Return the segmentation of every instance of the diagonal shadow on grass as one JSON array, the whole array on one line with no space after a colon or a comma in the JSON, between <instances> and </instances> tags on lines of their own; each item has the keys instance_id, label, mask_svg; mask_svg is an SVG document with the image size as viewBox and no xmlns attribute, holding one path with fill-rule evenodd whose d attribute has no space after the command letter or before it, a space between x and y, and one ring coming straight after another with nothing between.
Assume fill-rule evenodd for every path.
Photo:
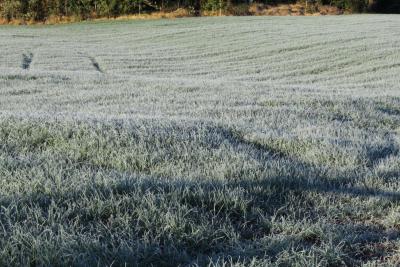
<instances>
[{"instance_id":1,"label":"diagonal shadow on grass","mask_svg":"<svg viewBox=\"0 0 400 267\"><path fill-rule=\"evenodd\" d=\"M72 133L62 124L48 131L33 124L13 132L14 124L2 126L4 142L1 147L3 174L24 179L30 186L0 198L1 213L0 222L6 234L0 240L5 247L26 242L26 234L29 239L28 246L24 246L24 255L35 255L35 244L43 251L46 246L55 246L57 251L46 250L45 257L59 257L58 251L69 251L64 261L90 265L101 262L107 264L122 264L127 261L169 266L188 264L195 259L201 264L214 259L230 257L250 261L253 257L274 262L285 252L289 253L308 251L320 258L327 258L329 253L349 265L354 265L388 255L391 248L381 248L384 240L398 240L399 232L388 233L384 227L355 221L347 214L342 215L348 221L332 222L323 207L317 208L317 200L310 199L309 193L316 193L322 197L328 195L334 200L379 198L389 203L399 203L400 193L373 188L354 186L352 180L360 179L366 173L343 173L343 177L327 177L324 168L243 140L231 130L209 124L193 127L175 125L161 130L156 127L146 135L142 130L139 137L147 149L152 149L153 131L161 138L161 146L194 140L195 145L206 147L210 153L224 143L230 147L230 153L245 151L250 158L261 163L267 160L279 162L290 168L286 175L278 175L249 179L245 173L222 180L211 177L170 177L147 169L141 172L137 169L124 169L111 164L95 165L87 156L84 161L75 162L63 153L57 153L56 146L65 146L70 150L69 142L74 138L85 141L85 130L92 131L90 127ZM122 126L106 125L99 130L103 136L121 136ZM337 209L342 213L356 208L354 203L348 202L345 207ZM90 141L100 143L95 133L89 132ZM53 132L57 133L57 127L67 134L54 138ZM22 148L17 147L21 144L8 141L8 136L23 143ZM49 242L55 237L65 241L55 244ZM21 153L28 153L24 160L19 157ZM181 135L181 131L190 132L189 136ZM44 127L55 127L48 123L44 123ZM201 131L206 135L196 135L196 131ZM25 239L20 239L19 233L24 233ZM51 235L52 239L46 239L47 233ZM196 140L197 136L202 136L203 140ZM135 132L129 138L135 138Z\"/></svg>"}]
</instances>

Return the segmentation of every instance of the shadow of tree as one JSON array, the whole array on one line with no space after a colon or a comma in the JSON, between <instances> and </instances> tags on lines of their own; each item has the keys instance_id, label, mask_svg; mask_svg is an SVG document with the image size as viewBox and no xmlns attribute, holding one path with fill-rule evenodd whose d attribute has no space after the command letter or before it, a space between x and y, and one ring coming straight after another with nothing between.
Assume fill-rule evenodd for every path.
<instances>
[{"instance_id":1,"label":"shadow of tree","mask_svg":"<svg viewBox=\"0 0 400 267\"><path fill-rule=\"evenodd\" d=\"M233 130L205 123L200 130L206 134L195 144L207 147L211 151L219 147L221 143L228 144L232 152L245 151L247 156L259 163L257 168L265 168L265 161L284 165L287 170L284 175L267 175L254 178L245 172L219 179L212 177L171 177L117 169L110 165L97 165L87 161L73 162L62 156L58 159L54 156L56 172L63 173L64 187L56 187L50 171L48 154L42 161L16 163L19 168L33 168L35 164L39 166L46 177L43 184L37 184L33 191L0 198L0 204L5 212L0 214L0 221L6 234L5 239L15 240L20 236L12 230L20 226L19 232L30 234L32 244L39 239L45 243L46 232L62 239L58 226L67 229L68 237L64 243L54 244L59 249L69 250L68 255L81 255L80 259L70 258L81 264L93 265L99 263L122 265L125 261L162 266L173 266L196 262L201 266L210 261L228 257L249 262L254 258L272 262L285 261L290 266L291 257L284 258L285 253L308 259L326 260L329 265L356 265L388 256L396 248L389 242L398 240L400 235L396 227L383 225L384 207L400 204L400 192L359 186L372 167L349 170L327 170L326 166L306 162L300 158L245 140ZM379 222L371 222L360 217L363 211L373 212L381 208ZM174 127L172 133L198 131L196 127ZM185 139L179 134L172 142L181 142L198 137L190 135ZM367 201L373 199L381 200L380 206L368 206ZM15 150L5 144L3 148L14 158ZM382 157L393 155L393 149L384 150ZM50 146L51 142L41 142L43 146ZM70 181L80 181L75 187ZM27 248L31 254L33 245ZM11 170L13 166L3 166ZM42 223L36 225L34 220Z\"/></svg>"}]
</instances>

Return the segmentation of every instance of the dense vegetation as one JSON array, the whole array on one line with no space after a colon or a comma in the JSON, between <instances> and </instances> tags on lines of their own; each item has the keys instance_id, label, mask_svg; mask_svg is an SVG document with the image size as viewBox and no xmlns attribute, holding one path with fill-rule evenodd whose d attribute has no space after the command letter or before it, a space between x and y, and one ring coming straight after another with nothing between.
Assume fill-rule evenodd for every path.
<instances>
[{"instance_id":1,"label":"dense vegetation","mask_svg":"<svg viewBox=\"0 0 400 267\"><path fill-rule=\"evenodd\" d=\"M366 15L361 16L289 17L211 17L174 20L124 21L33 27L0 27L0 266L327 266L400 266L400 52L400 17L393 15Z\"/></svg>"},{"instance_id":2,"label":"dense vegetation","mask_svg":"<svg viewBox=\"0 0 400 267\"><path fill-rule=\"evenodd\" d=\"M246 6L254 2L247 0L67 0L0 0L0 17L7 20L18 19L42 21L52 16L65 17L75 16L83 19L97 17L113 17L130 14L137 14L143 12L160 11L171 10L179 8L185 8L193 15L199 15L201 10L213 10L222 9L227 13L236 13L231 10L236 6ZM388 12L394 13L400 11L400 3L396 0L299 0L299 2L307 3L308 6L315 5L332 5L342 9L357 12L369 11ZM271 5L282 3L292 3L296 0L262 0L258 2Z\"/></svg>"}]
</instances>

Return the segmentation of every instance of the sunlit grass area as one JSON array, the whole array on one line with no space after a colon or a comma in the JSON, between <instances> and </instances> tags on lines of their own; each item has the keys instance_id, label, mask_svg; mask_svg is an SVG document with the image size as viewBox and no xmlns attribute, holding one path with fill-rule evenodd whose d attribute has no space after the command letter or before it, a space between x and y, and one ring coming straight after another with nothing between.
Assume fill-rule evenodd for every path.
<instances>
[{"instance_id":1,"label":"sunlit grass area","mask_svg":"<svg viewBox=\"0 0 400 267\"><path fill-rule=\"evenodd\" d=\"M0 27L0 265L63 266L369 266L400 264L400 51L400 17L388 15L361 15L336 17L237 17L89 23L56 26Z\"/></svg>"}]
</instances>

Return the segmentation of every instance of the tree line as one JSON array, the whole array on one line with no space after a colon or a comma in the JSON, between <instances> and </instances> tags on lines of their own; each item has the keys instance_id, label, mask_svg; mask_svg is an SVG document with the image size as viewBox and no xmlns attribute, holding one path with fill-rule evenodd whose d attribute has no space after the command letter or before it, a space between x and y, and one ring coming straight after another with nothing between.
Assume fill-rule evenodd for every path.
<instances>
[{"instance_id":1,"label":"tree line","mask_svg":"<svg viewBox=\"0 0 400 267\"><path fill-rule=\"evenodd\" d=\"M51 16L66 17L75 16L84 19L99 17L115 17L123 15L138 14L146 12L163 11L167 12L175 9L182 8L186 9L193 15L200 15L202 11L221 9L228 10L235 6L244 6L254 4L253 0L0 0L0 17L7 20L19 19L26 20L43 21ZM309 4L328 5L335 6L341 9L356 12L365 12L370 11L374 12L395 13L400 12L400 0L297 0L297 2L301 2ZM296 0L260 0L255 2L270 5L283 3L287 4L296 2Z\"/></svg>"}]
</instances>

